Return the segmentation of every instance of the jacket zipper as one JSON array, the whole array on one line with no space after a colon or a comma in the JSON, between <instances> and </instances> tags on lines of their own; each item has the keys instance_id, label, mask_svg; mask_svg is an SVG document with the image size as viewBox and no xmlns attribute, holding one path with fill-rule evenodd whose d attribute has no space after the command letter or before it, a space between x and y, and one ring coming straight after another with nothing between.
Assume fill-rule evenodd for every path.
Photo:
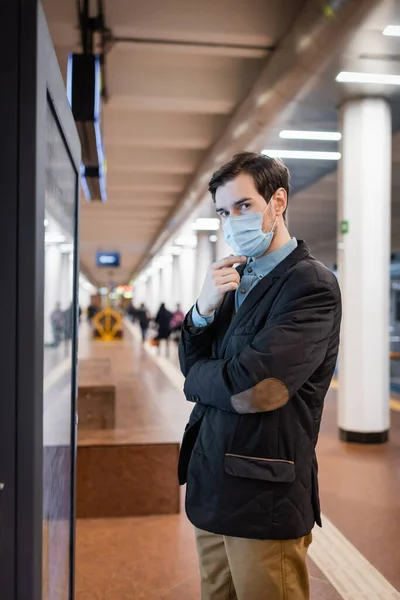
<instances>
[{"instance_id":1,"label":"jacket zipper","mask_svg":"<svg viewBox=\"0 0 400 600\"><path fill-rule=\"evenodd\" d=\"M226 453L225 456L230 457L242 458L244 459L261 461L270 462L278 462L290 464L294 465L295 464L293 461L281 459L271 459L255 457L248 456L236 454L228 453Z\"/></svg>"}]
</instances>

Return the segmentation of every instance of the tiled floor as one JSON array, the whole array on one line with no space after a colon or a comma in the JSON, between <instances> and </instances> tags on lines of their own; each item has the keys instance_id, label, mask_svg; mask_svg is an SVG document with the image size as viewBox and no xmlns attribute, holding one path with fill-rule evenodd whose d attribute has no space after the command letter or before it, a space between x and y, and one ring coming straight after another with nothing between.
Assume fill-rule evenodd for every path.
<instances>
[{"instance_id":1,"label":"tiled floor","mask_svg":"<svg viewBox=\"0 0 400 600\"><path fill-rule=\"evenodd\" d=\"M192 527L182 513L181 515L127 519L84 521L78 521L77 534L77 553L76 596L77 600L200 600L200 594L197 561ZM313 600L340 600L340 597L316 566L310 561L310 580Z\"/></svg>"},{"instance_id":2,"label":"tiled floor","mask_svg":"<svg viewBox=\"0 0 400 600\"><path fill-rule=\"evenodd\" d=\"M80 520L77 525L76 577L76 600L200 600L197 564L192 528L184 514L168 516L98 520ZM393 585L400 589L400 565L398 555L400 531L400 414L394 414L391 440L388 445L380 447L347 446L337 440L335 392L329 391L319 446L320 478L323 511L344 534ZM173 395L170 384L162 375L146 352L138 345L131 346L128 337L123 345L106 347L84 342L81 346L84 355L101 352L114 356L115 365L124 395L131 389L131 402L135 402L132 390L146 390L146 401L150 404L149 415L158 414L155 405L161 412L166 411L174 434L180 430L187 413L178 416L177 407L183 398L177 391L171 407L167 407ZM310 561L311 600L339 600L340 596L316 566ZM121 421L121 429L129 428L128 421ZM188 409L184 404L182 413Z\"/></svg>"},{"instance_id":3,"label":"tiled floor","mask_svg":"<svg viewBox=\"0 0 400 600\"><path fill-rule=\"evenodd\" d=\"M400 412L391 411L391 434L389 443L381 446L367 446L338 443L336 421L336 391L330 391L327 398L318 446L319 474L322 508L324 512L344 534L364 555L396 588L400 590L400 556L399 552L400 526Z\"/></svg>"}]
</instances>

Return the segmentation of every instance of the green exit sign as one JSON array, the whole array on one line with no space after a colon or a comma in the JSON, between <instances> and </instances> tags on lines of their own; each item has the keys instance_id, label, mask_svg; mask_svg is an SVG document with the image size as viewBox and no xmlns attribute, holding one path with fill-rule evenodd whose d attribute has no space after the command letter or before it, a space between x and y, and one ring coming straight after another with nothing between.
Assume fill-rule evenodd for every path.
<instances>
[{"instance_id":1,"label":"green exit sign","mask_svg":"<svg viewBox=\"0 0 400 600\"><path fill-rule=\"evenodd\" d=\"M348 233L349 231L349 222L346 220L342 220L340 223L340 233L343 235Z\"/></svg>"}]
</instances>

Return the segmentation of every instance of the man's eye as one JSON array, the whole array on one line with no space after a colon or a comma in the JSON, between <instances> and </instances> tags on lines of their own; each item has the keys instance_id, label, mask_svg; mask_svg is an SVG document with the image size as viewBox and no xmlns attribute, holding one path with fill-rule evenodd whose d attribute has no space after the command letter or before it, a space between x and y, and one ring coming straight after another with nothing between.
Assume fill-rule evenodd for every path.
<instances>
[{"instance_id":1,"label":"man's eye","mask_svg":"<svg viewBox=\"0 0 400 600\"><path fill-rule=\"evenodd\" d=\"M240 206L240 212L246 212L246 211L249 207L250 205L247 203L245 203Z\"/></svg>"},{"instance_id":2,"label":"man's eye","mask_svg":"<svg viewBox=\"0 0 400 600\"><path fill-rule=\"evenodd\" d=\"M222 211L221 213L220 211L220 216L223 218L227 218L229 215L230 214L226 211Z\"/></svg>"}]
</instances>

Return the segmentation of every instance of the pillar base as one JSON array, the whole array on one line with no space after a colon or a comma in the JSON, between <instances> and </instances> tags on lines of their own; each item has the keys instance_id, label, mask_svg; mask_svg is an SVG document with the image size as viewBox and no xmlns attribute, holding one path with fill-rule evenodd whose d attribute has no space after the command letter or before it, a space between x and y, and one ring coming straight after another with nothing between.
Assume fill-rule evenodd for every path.
<instances>
[{"instance_id":1,"label":"pillar base","mask_svg":"<svg viewBox=\"0 0 400 600\"><path fill-rule=\"evenodd\" d=\"M379 444L386 443L389 438L389 431L387 430L380 432L357 432L349 431L339 428L340 441L351 443L366 444Z\"/></svg>"}]
</instances>

